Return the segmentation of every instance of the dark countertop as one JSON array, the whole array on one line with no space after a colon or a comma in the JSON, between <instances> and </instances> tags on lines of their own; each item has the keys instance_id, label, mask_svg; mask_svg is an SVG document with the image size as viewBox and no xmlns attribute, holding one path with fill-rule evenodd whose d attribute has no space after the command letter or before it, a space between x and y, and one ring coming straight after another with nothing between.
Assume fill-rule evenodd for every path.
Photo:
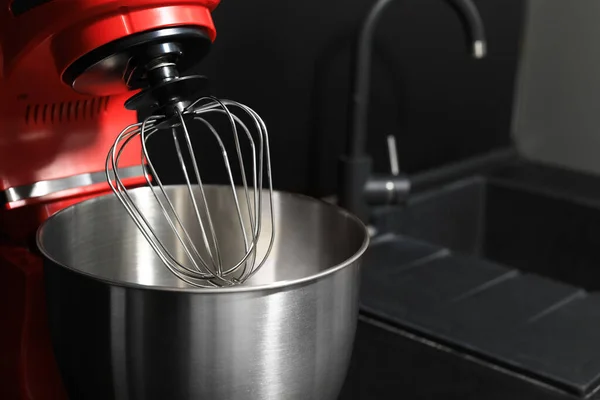
<instances>
[{"instance_id":1,"label":"dark countertop","mask_svg":"<svg viewBox=\"0 0 600 400\"><path fill-rule=\"evenodd\" d=\"M572 283L562 281L497 262L492 262L476 254L466 254L448 247L390 232L376 239L369 250L364 263L361 308L363 314L447 346L576 396L590 397L597 392L600 376L600 294ZM504 166L485 176L485 180L503 183L511 187L517 187L598 209L600 216L600 178L541 165L518 161ZM394 223L401 224L407 221L401 217Z\"/></svg>"}]
</instances>

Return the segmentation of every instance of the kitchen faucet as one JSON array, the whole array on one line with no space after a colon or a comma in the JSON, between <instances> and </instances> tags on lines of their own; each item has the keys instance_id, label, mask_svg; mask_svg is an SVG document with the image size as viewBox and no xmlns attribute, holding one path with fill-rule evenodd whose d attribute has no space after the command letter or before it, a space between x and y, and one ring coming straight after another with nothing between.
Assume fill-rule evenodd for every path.
<instances>
[{"instance_id":1,"label":"kitchen faucet","mask_svg":"<svg viewBox=\"0 0 600 400\"><path fill-rule=\"evenodd\" d=\"M366 152L366 141L368 130L368 113L370 93L372 55L373 43L376 29L384 11L395 0L377 0L363 21L356 45L352 79L348 133L347 134L348 146L347 153L340 158L338 185L339 204L368 223L370 206L399 205L407 198L410 191L410 180L399 172L394 136L388 137L388 147L392 169L391 175L372 176L372 159ZM464 22L467 31L471 40L471 51L474 58L479 59L486 55L486 42L483 22L476 6L471 0L447 0Z\"/></svg>"}]
</instances>

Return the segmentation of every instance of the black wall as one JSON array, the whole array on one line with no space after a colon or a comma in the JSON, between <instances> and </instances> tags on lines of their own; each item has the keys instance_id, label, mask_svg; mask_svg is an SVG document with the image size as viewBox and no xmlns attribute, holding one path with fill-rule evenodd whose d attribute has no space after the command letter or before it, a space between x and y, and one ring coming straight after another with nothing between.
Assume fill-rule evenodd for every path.
<instances>
[{"instance_id":1,"label":"black wall","mask_svg":"<svg viewBox=\"0 0 600 400\"><path fill-rule=\"evenodd\" d=\"M317 195L329 194L335 191L336 159L345 146L350 49L361 19L372 4L373 0L333 0L311 1L274 0L224 0L214 14L218 37L209 56L200 67L201 72L211 77L215 95L241 101L255 109L265 119L270 131L275 187L280 189ZM381 22L376 46L369 146L377 171L384 172L388 169L385 135L396 134L402 170L412 173L509 144L513 92L524 5L522 0L476 0L486 25L489 42L489 58L475 61L467 52L466 38L460 20L444 0L398 0L389 10ZM220 161L218 153L207 147L199 152L208 180L223 180L213 163ZM164 168L173 159L162 157L159 167Z\"/></svg>"}]
</instances>

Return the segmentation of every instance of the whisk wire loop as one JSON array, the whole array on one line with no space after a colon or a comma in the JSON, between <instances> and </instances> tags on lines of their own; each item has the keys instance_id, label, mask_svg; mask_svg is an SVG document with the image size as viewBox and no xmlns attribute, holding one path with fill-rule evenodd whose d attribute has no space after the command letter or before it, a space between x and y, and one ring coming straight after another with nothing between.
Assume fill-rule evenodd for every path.
<instances>
[{"instance_id":1,"label":"whisk wire loop","mask_svg":"<svg viewBox=\"0 0 600 400\"><path fill-rule=\"evenodd\" d=\"M255 111L244 105L230 100L222 100L209 96L199 98L182 111L175 112L175 122L170 128L177 156L177 164L184 178L194 218L183 221L177 206L178 202L171 198L167 189L156 169L147 145L152 136L166 132L161 126L167 117L160 115L152 116L139 123L127 126L116 138L106 158L105 171L109 185L142 235L168 270L184 282L194 287L222 287L242 284L253 276L265 263L273 247L275 235L273 191L268 134L265 123ZM232 196L232 212L238 222L240 243L239 255L233 261L229 242L227 255L222 252L222 246L231 234L219 232L218 221L213 220L211 209L216 204L209 204L191 135L196 134L188 125L188 121L196 121L209 132L216 141L221 153ZM132 140L140 140L142 149L140 159L145 179L171 231L166 233L157 231L144 214L143 208L138 205L119 175L119 164L121 156ZM228 151L220 133L209 119L212 114L226 116L233 139L240 174L241 186L236 185ZM248 180L245 160L241 144L241 136L249 140L251 175ZM267 196L267 209L271 218L264 218L263 194ZM238 113L253 122L249 127ZM265 231L262 225L267 220L271 228ZM199 232L200 241L189 232ZM266 242L263 237L265 232L269 237ZM264 180L266 168L266 189Z\"/></svg>"}]
</instances>

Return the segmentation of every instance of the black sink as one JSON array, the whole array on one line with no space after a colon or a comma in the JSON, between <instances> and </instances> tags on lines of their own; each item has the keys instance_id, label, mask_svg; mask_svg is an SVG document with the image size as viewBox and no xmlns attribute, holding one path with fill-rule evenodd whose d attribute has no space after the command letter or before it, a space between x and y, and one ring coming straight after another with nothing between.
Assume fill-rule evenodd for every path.
<instances>
[{"instance_id":1,"label":"black sink","mask_svg":"<svg viewBox=\"0 0 600 400\"><path fill-rule=\"evenodd\" d=\"M397 215L393 223L399 233L450 249L458 253L472 255L593 291L600 289L600 208L591 201L580 201L561 194L499 178L480 176L461 180L432 191L416 195L405 210Z\"/></svg>"},{"instance_id":2,"label":"black sink","mask_svg":"<svg viewBox=\"0 0 600 400\"><path fill-rule=\"evenodd\" d=\"M535 164L519 163L505 166L485 174L473 174L414 194L404 209L380 210L374 219L381 236L373 241L365 262L361 303L362 314L478 360L508 371L523 380L564 394L566 398L596 398L599 392L600 372L600 178Z\"/></svg>"}]
</instances>

